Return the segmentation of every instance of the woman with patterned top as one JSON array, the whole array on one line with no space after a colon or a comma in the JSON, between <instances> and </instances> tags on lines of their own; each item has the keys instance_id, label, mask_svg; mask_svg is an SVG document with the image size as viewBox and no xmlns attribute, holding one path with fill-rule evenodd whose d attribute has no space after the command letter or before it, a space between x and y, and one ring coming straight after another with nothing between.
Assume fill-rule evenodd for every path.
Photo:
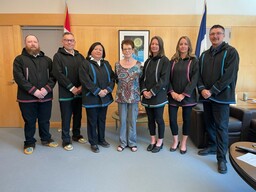
<instances>
[{"instance_id":1,"label":"woman with patterned top","mask_svg":"<svg viewBox=\"0 0 256 192\"><path fill-rule=\"evenodd\" d=\"M135 46L133 41L127 39L122 41L121 46L122 51L124 58L115 64L115 69L117 81L117 86L118 84L116 95L116 101L118 104L118 112L120 120L120 145L116 148L119 152L123 151L128 145L133 153L137 151L136 138L136 122L138 114L138 103L140 100L140 95L139 80L141 72L141 63L133 58L132 55L133 55Z\"/></svg>"},{"instance_id":2,"label":"woman with patterned top","mask_svg":"<svg viewBox=\"0 0 256 192\"><path fill-rule=\"evenodd\" d=\"M188 136L189 128L190 124L192 107L196 104L196 87L198 80L199 72L198 67L198 59L192 53L192 48L190 39L186 36L182 36L179 40L176 47L176 52L173 56L171 60L171 70L169 86L168 94L169 106L169 115L170 125L173 136L173 142L170 148L171 153L172 152L176 151L179 146L180 142L178 140L178 131L177 116L178 108L182 106L183 129L183 133L180 150L181 155L187 152L186 144Z\"/></svg>"}]
</instances>

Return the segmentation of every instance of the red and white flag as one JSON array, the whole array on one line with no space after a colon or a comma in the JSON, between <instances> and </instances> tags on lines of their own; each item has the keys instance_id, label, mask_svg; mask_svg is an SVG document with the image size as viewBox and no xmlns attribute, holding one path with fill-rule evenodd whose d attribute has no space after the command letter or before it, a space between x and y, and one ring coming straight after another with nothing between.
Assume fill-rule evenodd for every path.
<instances>
[{"instance_id":1,"label":"red and white flag","mask_svg":"<svg viewBox=\"0 0 256 192\"><path fill-rule=\"evenodd\" d=\"M70 19L69 18L68 7L66 3L66 13L64 27L64 33L67 32L71 32L70 27Z\"/></svg>"}]
</instances>

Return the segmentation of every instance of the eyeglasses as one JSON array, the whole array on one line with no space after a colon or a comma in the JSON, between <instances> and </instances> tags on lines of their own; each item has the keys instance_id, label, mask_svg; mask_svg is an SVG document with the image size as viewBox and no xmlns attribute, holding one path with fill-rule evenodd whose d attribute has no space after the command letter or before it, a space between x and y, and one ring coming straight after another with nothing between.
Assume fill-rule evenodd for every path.
<instances>
[{"instance_id":1,"label":"eyeglasses","mask_svg":"<svg viewBox=\"0 0 256 192\"><path fill-rule=\"evenodd\" d=\"M133 49L131 48L124 48L123 51L131 51Z\"/></svg>"},{"instance_id":2,"label":"eyeglasses","mask_svg":"<svg viewBox=\"0 0 256 192\"><path fill-rule=\"evenodd\" d=\"M223 34L225 33L219 32L215 33L211 33L208 35L213 36L217 35L218 36Z\"/></svg>"},{"instance_id":3,"label":"eyeglasses","mask_svg":"<svg viewBox=\"0 0 256 192\"><path fill-rule=\"evenodd\" d=\"M69 42L74 43L76 41L73 39L63 39L64 42Z\"/></svg>"}]
</instances>

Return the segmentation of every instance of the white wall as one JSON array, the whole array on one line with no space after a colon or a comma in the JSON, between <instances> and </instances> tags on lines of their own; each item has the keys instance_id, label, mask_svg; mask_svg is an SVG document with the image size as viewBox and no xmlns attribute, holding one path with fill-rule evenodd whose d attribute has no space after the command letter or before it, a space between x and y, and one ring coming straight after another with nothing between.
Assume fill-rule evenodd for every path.
<instances>
[{"instance_id":1,"label":"white wall","mask_svg":"<svg viewBox=\"0 0 256 192\"><path fill-rule=\"evenodd\" d=\"M178 15L176 14L189 15L194 14L198 15L202 15L203 5L204 0L66 0L69 8L69 13L80 14L150 14L148 15L166 14L170 15L171 14ZM65 7L65 0L0 0L0 13L64 13ZM207 0L208 14L211 15L256 15L256 0Z\"/></svg>"}]
</instances>

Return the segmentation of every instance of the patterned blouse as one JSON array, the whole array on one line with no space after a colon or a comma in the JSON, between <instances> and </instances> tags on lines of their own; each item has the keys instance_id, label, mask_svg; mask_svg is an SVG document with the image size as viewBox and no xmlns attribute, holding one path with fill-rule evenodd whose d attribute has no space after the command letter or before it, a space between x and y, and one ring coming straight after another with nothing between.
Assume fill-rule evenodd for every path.
<instances>
[{"instance_id":1,"label":"patterned blouse","mask_svg":"<svg viewBox=\"0 0 256 192\"><path fill-rule=\"evenodd\" d=\"M116 63L115 66L115 70L117 78L117 86L118 84L116 95L116 102L121 103L138 103L140 100L140 96L139 79L142 72L141 68L141 64L138 60L137 62L134 66L130 68L126 68L122 67L120 63Z\"/></svg>"}]
</instances>

